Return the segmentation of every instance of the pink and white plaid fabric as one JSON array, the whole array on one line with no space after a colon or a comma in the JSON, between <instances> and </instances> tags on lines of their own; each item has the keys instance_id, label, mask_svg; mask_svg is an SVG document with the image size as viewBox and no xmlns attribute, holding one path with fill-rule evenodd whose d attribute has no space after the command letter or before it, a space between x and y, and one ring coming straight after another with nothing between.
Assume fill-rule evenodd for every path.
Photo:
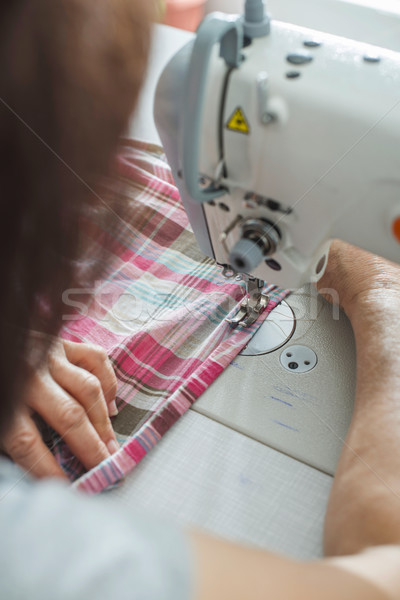
<instances>
[{"instance_id":1,"label":"pink and white plaid fabric","mask_svg":"<svg viewBox=\"0 0 400 600\"><path fill-rule=\"evenodd\" d=\"M55 455L77 488L89 493L98 493L120 482L142 459L246 345L271 310L288 294L269 285L270 301L267 309L256 324L247 329L233 329L224 319L235 314L244 295L244 283L224 279L217 265L198 249L169 167L160 148L136 142L125 141L117 159L117 176L113 184L117 198L112 209L121 215L106 227L94 222L90 224L91 243L100 245L105 252L108 268L104 280L97 282L91 304L68 322L63 331L65 339L98 343L106 349L114 365L118 381L117 404L120 414L112 420L121 448L117 453L87 473L61 440L56 440Z\"/></svg>"}]
</instances>

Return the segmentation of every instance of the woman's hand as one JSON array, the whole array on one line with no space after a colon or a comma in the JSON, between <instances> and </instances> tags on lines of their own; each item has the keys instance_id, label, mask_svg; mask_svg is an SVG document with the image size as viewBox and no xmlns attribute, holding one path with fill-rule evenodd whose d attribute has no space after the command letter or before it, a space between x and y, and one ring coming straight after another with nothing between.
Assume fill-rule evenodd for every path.
<instances>
[{"instance_id":1,"label":"woman's hand","mask_svg":"<svg viewBox=\"0 0 400 600\"><path fill-rule=\"evenodd\" d=\"M21 407L10 430L6 436L3 445L4 449L13 460L36 477L56 476L65 477L64 473L43 441L35 422L34 413L38 415L62 437L75 455L87 469L92 468L115 452L119 447L114 434L109 417L117 414L115 399L117 384L115 375L106 353L101 347L88 344L58 340L50 349L47 362L39 371L34 372L26 390Z\"/></svg>"}]
</instances>

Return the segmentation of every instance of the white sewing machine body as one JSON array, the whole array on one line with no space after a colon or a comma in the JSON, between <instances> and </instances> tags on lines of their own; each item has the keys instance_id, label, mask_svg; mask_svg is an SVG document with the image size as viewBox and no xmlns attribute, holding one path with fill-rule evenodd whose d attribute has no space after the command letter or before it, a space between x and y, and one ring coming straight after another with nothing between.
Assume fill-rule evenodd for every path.
<instances>
[{"instance_id":1,"label":"white sewing machine body","mask_svg":"<svg viewBox=\"0 0 400 600\"><path fill-rule=\"evenodd\" d=\"M272 313L253 339L253 343L195 404L194 410L262 443L328 473L333 474L352 414L355 380L355 349L351 327L344 314L333 310L311 287L301 285L323 275L330 240L336 236L398 262L400 258L400 53L293 25L271 21L269 33L254 38L247 46L241 36L244 18L217 14L206 18L195 37L177 52L164 69L157 87L154 112L157 128L200 248L224 267L225 274L245 271L244 279L254 278L298 291ZM241 268L233 251L244 239L251 242L238 258L254 260L249 268ZM255 221L266 225L260 236L250 230ZM293 369L285 363L298 356ZM311 351L313 359L301 357ZM239 396L244 402L231 401Z\"/></svg>"},{"instance_id":2,"label":"white sewing machine body","mask_svg":"<svg viewBox=\"0 0 400 600\"><path fill-rule=\"evenodd\" d=\"M322 557L323 518L333 475L352 414L356 367L354 341L350 324L342 312L336 311L308 285L287 297L285 311L280 306L272 313L285 319L277 324L286 327L288 306L295 316L294 330L281 346L264 354L239 356L219 377L120 488L111 493L122 498L131 509L144 507L187 526L197 525L218 535L304 559ZM209 207L191 199L177 173L183 167L183 113L187 99L183 90L195 36L183 31L159 25L155 27L154 44L146 83L130 133L132 137L159 145L161 140L153 121L152 108L156 84L168 61L173 58L157 91L156 118L162 140L198 239L204 251L212 257L213 251L204 216ZM302 22L305 26L317 5L326 22L333 11L337 20L326 30L358 34L356 24L363 28L360 39L377 40L382 47L391 38L394 49L400 49L400 19L357 3L357 10L346 1L310 0L301 6ZM281 71L276 83L283 86L294 84L293 99L304 88L311 104L311 88L305 89L318 62L297 66L286 63L287 47L278 59ZM351 60L371 74L369 94L378 95L381 77L387 73L387 66L397 60L392 53L369 46L368 53L378 53L382 59L380 63L363 64L357 53ZM318 360L313 369L302 373L285 369L280 360L294 345L302 345L314 351ZM324 46L306 49L320 61L327 40L335 39L364 53L364 46L311 31ZM341 80L338 89L324 91L328 100L340 94L345 104L352 81ZM288 148L287 161L301 160L305 150L299 137L296 148ZM292 18L285 7L291 1L277 0L273 9L283 20ZM365 190L372 166L362 165L355 174ZM356 117L367 106L360 92L357 111L353 114L348 106L347 117ZM300 80L286 82L286 69L301 71ZM259 126L258 141L265 143L272 128ZM215 48L212 60L221 71L226 70ZM210 121L211 139L202 142L214 147L216 132ZM265 148L265 156L274 161L273 144ZM293 177L285 163L280 165L287 181ZM314 122L316 115L310 109L307 113L308 128ZM330 143L325 145L315 160L323 160ZM392 112L384 120L389 119L396 134ZM270 36L281 25L273 22ZM284 25L290 31L309 31ZM219 88L213 92L214 101L218 99ZM360 211L360 219L368 218L365 211ZM332 137L341 132L331 127ZM280 273L270 271L269 280ZM253 41L253 47L268 41ZM244 134L231 134L234 140ZM380 206L380 197L376 196L376 206ZM236 79L240 72L235 70L232 75ZM334 185L342 185L337 176ZM233 0L224 3L229 9ZM397 160L394 152L388 159ZM298 14L301 10L292 0ZM250 54L250 46L242 52ZM308 144L307 134L302 141Z\"/></svg>"},{"instance_id":3,"label":"white sewing machine body","mask_svg":"<svg viewBox=\"0 0 400 600\"><path fill-rule=\"evenodd\" d=\"M220 43L214 43L209 59L200 59L205 46L212 38L206 32L218 21L233 22L235 18L217 14L206 19L200 27L197 38L174 57L165 70L158 88L155 111L157 126L200 247L228 270L239 272L292 289L319 278L324 272L330 239L338 237L395 261L400 259L400 54L372 46L278 22L272 22L269 34L254 39L244 48L239 48L240 58L236 67L220 55ZM196 71L199 60L204 73L204 90ZM221 54L233 55L231 39L226 52L221 44Z\"/></svg>"}]
</instances>

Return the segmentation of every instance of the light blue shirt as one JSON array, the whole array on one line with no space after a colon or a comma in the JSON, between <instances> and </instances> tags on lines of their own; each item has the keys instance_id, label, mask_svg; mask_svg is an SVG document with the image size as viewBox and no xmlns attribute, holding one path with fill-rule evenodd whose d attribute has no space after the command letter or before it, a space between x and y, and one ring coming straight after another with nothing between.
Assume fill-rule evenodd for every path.
<instances>
[{"instance_id":1,"label":"light blue shirt","mask_svg":"<svg viewBox=\"0 0 400 600\"><path fill-rule=\"evenodd\" d=\"M177 528L142 513L138 514L133 507L128 513L117 501L110 502L100 498L86 497L70 490L67 485L53 480L34 482L22 471L4 459L0 459L0 600L190 600L192 596L191 587L191 560L189 547L184 536Z\"/></svg>"}]
</instances>

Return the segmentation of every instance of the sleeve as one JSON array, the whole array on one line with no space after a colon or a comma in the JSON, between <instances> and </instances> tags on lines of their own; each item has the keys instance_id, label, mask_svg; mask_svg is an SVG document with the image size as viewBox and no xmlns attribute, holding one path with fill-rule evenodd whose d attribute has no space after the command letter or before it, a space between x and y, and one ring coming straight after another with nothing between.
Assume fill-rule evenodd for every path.
<instances>
[{"instance_id":1,"label":"sleeve","mask_svg":"<svg viewBox=\"0 0 400 600\"><path fill-rule=\"evenodd\" d=\"M191 600L191 560L189 546L182 532L169 524L141 513L125 512L118 503L98 498L86 498L57 482L29 483L21 479L14 482L1 480L0 489L0 597L9 600L73 600Z\"/></svg>"}]
</instances>

